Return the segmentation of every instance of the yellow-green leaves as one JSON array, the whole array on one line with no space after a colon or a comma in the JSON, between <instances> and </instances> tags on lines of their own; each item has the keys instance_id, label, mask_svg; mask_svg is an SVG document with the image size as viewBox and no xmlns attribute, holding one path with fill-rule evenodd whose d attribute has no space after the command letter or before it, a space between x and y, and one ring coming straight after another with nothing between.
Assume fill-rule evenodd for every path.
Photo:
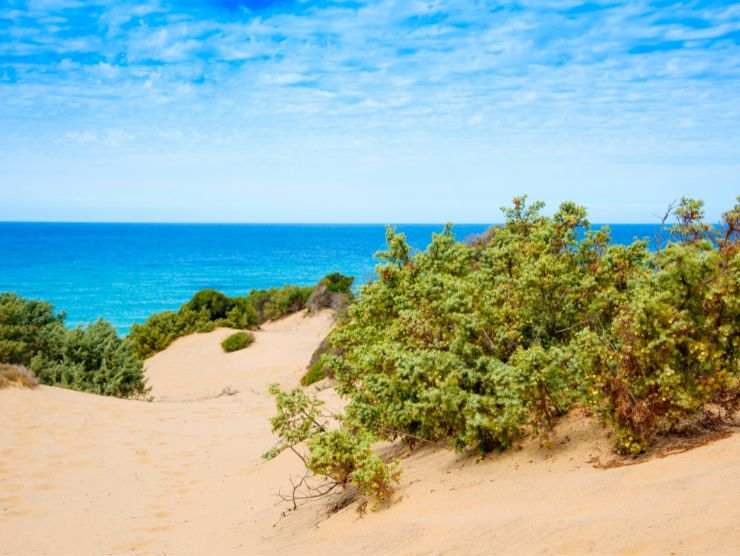
<instances>
[{"instance_id":1,"label":"yellow-green leaves","mask_svg":"<svg viewBox=\"0 0 740 556\"><path fill-rule=\"evenodd\" d=\"M565 202L551 219L540 214L541 204L516 198L513 207L504 211L508 221L468 245L454 241L450 231L435 235L428 249L413 256L402 235L388 230L388 249L378 270L381 279L368 284L333 337L339 353L327 361L338 381L338 390L349 398L346 417L357 426L389 440L401 437L447 442L459 449L487 450L509 446L517 436L534 429L542 431L576 403L593 405L617 433L617 448L630 453L644 449L656 434L699 412L713 402L729 410L737 405L740 313L738 248L735 211L727 213L725 242L700 241L707 228L700 220L702 204L686 199L676 211L677 229L686 240L650 254L644 241L627 246L609 245L608 230L590 231L584 208Z\"/></svg>"}]
</instances>

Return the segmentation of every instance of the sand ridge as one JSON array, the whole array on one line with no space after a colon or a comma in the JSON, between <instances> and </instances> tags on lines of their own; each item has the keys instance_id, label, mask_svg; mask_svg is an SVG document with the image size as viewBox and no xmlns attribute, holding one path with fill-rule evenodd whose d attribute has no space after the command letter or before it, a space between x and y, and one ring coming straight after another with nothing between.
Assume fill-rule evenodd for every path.
<instances>
[{"instance_id":1,"label":"sand ridge","mask_svg":"<svg viewBox=\"0 0 740 556\"><path fill-rule=\"evenodd\" d=\"M265 326L249 349L225 355L218 346L228 329L183 338L147 362L154 403L107 398L49 387L0 390L0 514L0 556L172 555L369 554L737 554L740 540L740 434L691 451L639 465L605 470L592 467L592 458L609 456L603 430L591 422L575 416L560 424L553 449L543 449L530 441L521 449L478 461L438 448L422 448L403 460L403 480L393 506L376 512L359 513L354 503L329 517L325 501L313 502L283 517L286 506L276 495L302 467L290 453L268 462L259 457L273 442L268 420L275 408L265 389L274 381L286 386L296 385L312 352L334 323L327 312L309 318L299 314ZM218 397L226 385L238 393ZM320 396L331 399L333 393L324 389Z\"/></svg>"}]
</instances>

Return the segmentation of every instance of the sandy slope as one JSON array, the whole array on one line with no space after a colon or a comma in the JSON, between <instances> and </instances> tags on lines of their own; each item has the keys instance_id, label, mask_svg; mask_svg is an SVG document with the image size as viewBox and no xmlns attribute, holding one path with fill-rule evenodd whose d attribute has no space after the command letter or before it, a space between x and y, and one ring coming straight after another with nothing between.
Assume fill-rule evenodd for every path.
<instances>
[{"instance_id":1,"label":"sandy slope","mask_svg":"<svg viewBox=\"0 0 740 556\"><path fill-rule=\"evenodd\" d=\"M301 467L289 453L267 463L258 457L272 442L267 419L274 409L264 390L269 383L295 384L311 352L331 326L330 314L309 318L297 315L265 327L249 350L225 355L217 344L229 331L186 337L148 362L155 403L126 401L43 387L33 391L9 389L0 393L0 556L138 554L144 555L235 554L640 554L738 554L740 541L740 434L689 452L639 465L608 470L594 469L588 460L608 453L601 431L583 420L572 420L562 425L555 450L545 450L532 446L481 462L460 458L443 450L424 449L404 460L404 479L396 501L390 508L360 515L353 504L327 519L325 503L313 503L281 518L285 506L275 495ZM239 394L213 398L228 385Z\"/></svg>"}]
</instances>

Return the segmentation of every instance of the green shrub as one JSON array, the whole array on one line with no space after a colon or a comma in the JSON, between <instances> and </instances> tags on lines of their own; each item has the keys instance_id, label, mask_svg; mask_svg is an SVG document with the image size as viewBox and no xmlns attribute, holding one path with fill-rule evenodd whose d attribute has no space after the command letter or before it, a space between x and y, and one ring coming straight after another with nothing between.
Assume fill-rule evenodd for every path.
<instances>
[{"instance_id":1,"label":"green shrub","mask_svg":"<svg viewBox=\"0 0 740 556\"><path fill-rule=\"evenodd\" d=\"M113 326L102 320L87 327L69 330L64 327L64 314L56 314L48 303L26 300L13 294L0 294L0 362L25 366L30 368L41 383L101 394L123 397L140 396L147 392L142 363L136 354L131 343L119 338Z\"/></svg>"},{"instance_id":2,"label":"green shrub","mask_svg":"<svg viewBox=\"0 0 740 556\"><path fill-rule=\"evenodd\" d=\"M269 392L276 398L277 414L271 421L273 431L278 437L278 444L263 456L269 460L288 448L297 455L311 472L328 478L333 484L323 492L328 492L337 486L345 487L350 484L356 486L360 492L381 501L389 498L399 477L398 463L386 463L372 451L373 436L366 431L341 429L331 431L328 426L329 416L322 414L323 401L307 396L300 388L287 392L281 391L277 385L272 385ZM308 454L302 453L300 447L306 441L308 445Z\"/></svg>"},{"instance_id":3,"label":"green shrub","mask_svg":"<svg viewBox=\"0 0 740 556\"><path fill-rule=\"evenodd\" d=\"M240 329L246 329L260 325L259 317L254 306L246 296L232 298L233 304L226 316L226 325L233 328Z\"/></svg>"},{"instance_id":4,"label":"green shrub","mask_svg":"<svg viewBox=\"0 0 740 556\"><path fill-rule=\"evenodd\" d=\"M398 482L400 473L397 462L387 464L372 450L373 436L364 431L350 431L339 429L319 433L310 438L309 443L310 456L307 461L307 468L314 473L330 478L338 484L343 486L352 483L360 493L374 498L378 501L388 500L394 491L394 484Z\"/></svg>"},{"instance_id":5,"label":"green shrub","mask_svg":"<svg viewBox=\"0 0 740 556\"><path fill-rule=\"evenodd\" d=\"M557 418L575 404L592 404L615 430L618 450L634 453L645 449L656 435L717 405L729 414L737 407L740 394L738 286L737 208L726 215L723 239L706 240L711 228L695 220L701 205L686 199L676 211L681 241L651 255L643 241L627 246L610 246L608 230L591 231L583 208L565 202L551 219L540 215L541 204L528 205L523 197L505 210L506 224L493 228L471 246L454 241L450 228L435 236L427 250L412 257L403 235L388 230L388 251L379 254L378 279L363 287L347 318L331 335L338 352L325 357L341 394L348 398L344 421L383 439L446 441L457 449L486 451L506 447L528 431L547 433Z\"/></svg>"},{"instance_id":6,"label":"green shrub","mask_svg":"<svg viewBox=\"0 0 740 556\"><path fill-rule=\"evenodd\" d=\"M258 316L258 322L263 323L272 320L276 320L290 314L300 311L304 309L307 301L313 291L312 287L289 286L265 290L252 290L247 297L248 301L252 304Z\"/></svg>"},{"instance_id":7,"label":"green shrub","mask_svg":"<svg viewBox=\"0 0 740 556\"><path fill-rule=\"evenodd\" d=\"M12 293L0 293L0 362L28 366L36 353L53 349L58 349L59 338L64 334L64 313L55 314L51 305L45 302L24 299Z\"/></svg>"},{"instance_id":8,"label":"green shrub","mask_svg":"<svg viewBox=\"0 0 740 556\"><path fill-rule=\"evenodd\" d=\"M286 449L294 449L301 443L326 430L327 417L321 413L321 409L324 404L321 400L309 397L300 387L288 392L282 391L276 383L269 387L269 393L276 398L276 415L271 419L272 431L278 438L278 443L274 448L263 455L264 459L272 459Z\"/></svg>"},{"instance_id":9,"label":"green shrub","mask_svg":"<svg viewBox=\"0 0 740 556\"><path fill-rule=\"evenodd\" d=\"M202 320L215 321L225 319L234 306L234 301L222 293L212 289L205 289L196 293L190 301L185 304L184 308L202 316Z\"/></svg>"},{"instance_id":10,"label":"green shrub","mask_svg":"<svg viewBox=\"0 0 740 556\"><path fill-rule=\"evenodd\" d=\"M152 315L142 324L134 324L128 337L139 357L145 359L169 347L177 338L191 334L209 332L220 326L242 329L250 328L258 324L257 314L251 302L245 297L228 298L223 294L214 290L203 290L196 293L192 299L181 307L177 312L167 311Z\"/></svg>"},{"instance_id":11,"label":"green shrub","mask_svg":"<svg viewBox=\"0 0 740 556\"><path fill-rule=\"evenodd\" d=\"M319 360L309 367L307 371L303 376L300 381L302 386L308 386L326 378L326 373L323 365L323 361Z\"/></svg>"},{"instance_id":12,"label":"green shrub","mask_svg":"<svg viewBox=\"0 0 740 556\"><path fill-rule=\"evenodd\" d=\"M210 332L219 326L240 329L247 329L255 327L267 321L277 319L303 309L312 289L292 286L266 290L254 290L247 296L229 297L220 292L210 289L199 291L176 312L168 311L153 315L142 324L134 324L128 337L140 358L145 359L167 348L177 338L194 333Z\"/></svg>"},{"instance_id":13,"label":"green shrub","mask_svg":"<svg viewBox=\"0 0 740 556\"><path fill-rule=\"evenodd\" d=\"M145 359L166 348L177 338L190 332L189 328L183 322L178 313L168 311L152 315L142 324L134 324L131 329L128 338L140 358Z\"/></svg>"},{"instance_id":14,"label":"green shrub","mask_svg":"<svg viewBox=\"0 0 740 556\"><path fill-rule=\"evenodd\" d=\"M319 283L321 285L325 285L328 291L335 293L351 294L352 290L352 286L354 281L353 277L346 276L337 272L327 274Z\"/></svg>"},{"instance_id":15,"label":"green shrub","mask_svg":"<svg viewBox=\"0 0 740 556\"><path fill-rule=\"evenodd\" d=\"M252 333L244 331L233 334L224 339L221 344L223 351L229 353L244 349L253 343L255 339Z\"/></svg>"},{"instance_id":16,"label":"green shrub","mask_svg":"<svg viewBox=\"0 0 740 556\"><path fill-rule=\"evenodd\" d=\"M657 435L670 430L716 406L731 417L740 407L740 252L734 227L740 213L740 204L725 215L725 236L715 244L706 239L709 230L701 221L701 204L685 199L679 209L679 234L684 242L670 244L652 258L652 271L638 282L607 330L582 332L574 353L574 360L585 377L586 391L592 393L587 398L614 429L616 448L621 453L636 454L646 449Z\"/></svg>"},{"instance_id":17,"label":"green shrub","mask_svg":"<svg viewBox=\"0 0 740 556\"><path fill-rule=\"evenodd\" d=\"M131 344L119 337L111 324L100 319L95 323L84 328L80 327L67 331L59 351L37 353L32 360L31 369L41 382L97 394L121 397L143 396L148 390L146 386L142 361L136 355Z\"/></svg>"},{"instance_id":18,"label":"green shrub","mask_svg":"<svg viewBox=\"0 0 740 556\"><path fill-rule=\"evenodd\" d=\"M513 207L504 210L506 221L467 245L454 240L450 227L435 235L428 249L413 256L403 234L387 229L388 250L379 254L378 279L364 286L303 380L304 385L327 370L337 379L337 391L347 400L339 431L329 431L319 418L318 405L299 390L289 394L278 393L278 419L272 423L285 448L307 440L309 452L303 459L308 469L341 484L351 483L381 499L397 477L397 469L374 456L369 447L374 440L445 441L458 450L488 451L506 448L527 432L548 434L559 417L576 405L590 406L612 428L616 451L635 455L647 449L658 435L707 418L734 417L740 406L740 202L724 216L721 230L702 223L702 203L685 198L675 211L674 241L651 254L643 241L627 246L610 245L608 229L591 230L584 209L567 202L550 218L540 215L543 205L516 198Z\"/></svg>"}]
</instances>

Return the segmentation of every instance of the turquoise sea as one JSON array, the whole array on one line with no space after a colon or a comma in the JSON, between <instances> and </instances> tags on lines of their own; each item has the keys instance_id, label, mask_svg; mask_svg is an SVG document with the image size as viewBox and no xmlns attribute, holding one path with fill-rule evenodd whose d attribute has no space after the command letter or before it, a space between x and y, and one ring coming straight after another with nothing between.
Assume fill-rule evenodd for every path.
<instances>
[{"instance_id":1,"label":"turquoise sea","mask_svg":"<svg viewBox=\"0 0 740 556\"><path fill-rule=\"evenodd\" d=\"M0 291L13 291L25 297L48 300L67 314L67 324L75 326L102 317L112 322L121 333L127 333L132 323L143 321L154 312L177 308L198 290L206 287L218 289L230 295L243 294L252 289L292 284L312 285L329 272L338 271L355 277L359 284L374 277L374 253L384 248L385 225L233 225L15 223L0 223ZM653 239L660 227L656 225L611 225L613 242L628 243L637 238ZM396 227L406 233L412 247L423 249L442 225L406 225ZM484 231L488 224L455 226L456 235L460 240Z\"/></svg>"}]
</instances>

